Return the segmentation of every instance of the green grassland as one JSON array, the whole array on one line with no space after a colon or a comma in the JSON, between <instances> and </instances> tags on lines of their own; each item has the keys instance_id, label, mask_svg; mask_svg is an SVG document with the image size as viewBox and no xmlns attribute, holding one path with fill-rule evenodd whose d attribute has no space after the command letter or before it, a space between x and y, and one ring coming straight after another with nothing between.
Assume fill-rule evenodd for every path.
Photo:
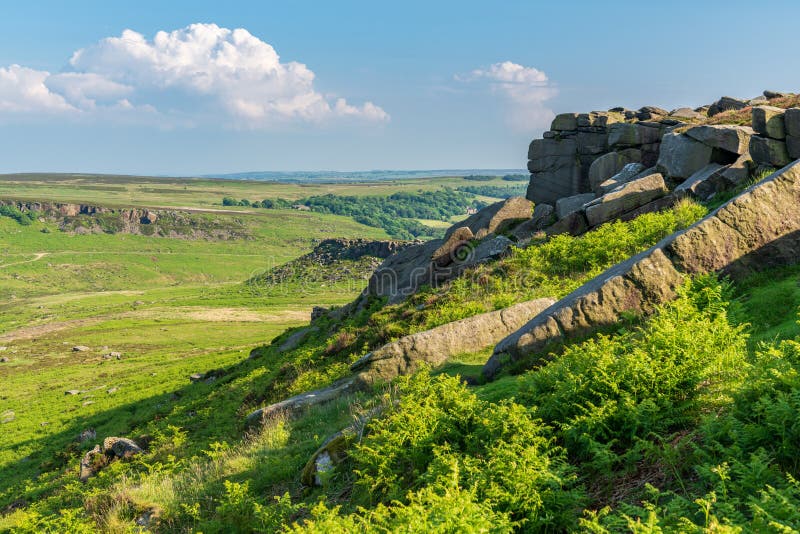
<instances>
[{"instance_id":1,"label":"green grassland","mask_svg":"<svg viewBox=\"0 0 800 534\"><path fill-rule=\"evenodd\" d=\"M187 386L191 374L229 366L245 360L253 347L262 345L287 328L307 321L312 305L340 305L352 299L362 287L353 281L313 286L252 287L242 284L249 278L308 252L316 241L331 237L387 238L383 231L365 226L344 217L288 210L261 210L257 213L234 215L245 228L248 238L224 240L193 240L104 233L83 235L61 232L55 223L38 221L26 227L7 217L0 217L0 348L9 361L0 365L0 420L11 419L0 426L0 492L54 464L54 459L74 442L76 433L91 427L104 436L124 432L139 422L150 420L174 400L174 393ZM82 200L99 201L92 190L75 190ZM195 218L231 219L233 214L194 214ZM77 345L90 347L88 352L72 352ZM102 357L112 352L121 353L121 359ZM81 391L75 395L64 394L69 390Z\"/></svg>"},{"instance_id":2,"label":"green grassland","mask_svg":"<svg viewBox=\"0 0 800 534\"><path fill-rule=\"evenodd\" d=\"M0 176L0 197L27 200L49 200L76 203L92 202L107 206L187 207L205 209L220 209L223 197L253 200L282 198L293 200L311 196L329 194L363 196L385 196L398 192L436 191L446 186L453 188L474 185L476 183L460 177L431 178L361 183L306 184L214 179L159 178L131 176L59 174L9 174ZM480 184L507 187L511 184L498 177ZM233 207L225 209L249 212L258 210Z\"/></svg>"},{"instance_id":3,"label":"green grassland","mask_svg":"<svg viewBox=\"0 0 800 534\"><path fill-rule=\"evenodd\" d=\"M565 236L517 250L508 258L478 269L492 280L490 285L458 281L444 291L424 293L404 304L386 307L380 300L344 321L324 317L313 324L319 329L295 350L279 351L276 343L259 348L254 359L213 332L196 332L184 340L202 349L163 370L159 352L138 362L97 360L61 349L61 359L83 367L82 395L63 397L62 386L47 398L55 407L37 411L17 449L46 451L1 468L0 507L22 498L26 506L0 519L0 526L23 532L136 531L136 521L147 516L151 529L161 532L270 532L282 530L302 532L470 531L679 532L790 532L800 504L796 462L797 350L800 267L772 270L733 285L706 277L686 285L677 301L664 306L650 319L634 318L588 340L570 344L532 368L469 389L449 375L474 375L489 353L458 355L431 377L424 372L368 397L361 395L311 409L293 420L278 414L260 429L246 429L243 419L255 406L334 381L364 351L397 336L535 296L560 296L599 271L703 215L704 207L686 202L674 210L608 225L577 238ZM94 442L77 444L73 437L85 427L151 440L148 452L130 461L114 463L84 485L75 481L77 460ZM332 434L379 405L385 413L365 426L362 440L350 445L350 457L316 489L303 488L298 476L312 452ZM157 339L170 331L173 310L163 310L163 323L141 321L144 337ZM189 383L188 373L222 367L215 381ZM144 390L139 401L118 402L127 380ZM519 273L533 273L532 286L519 287L508 283ZM260 289L245 285L227 289L240 298ZM20 387L42 394L41 381L31 379ZM100 333L88 327L79 332L96 345ZM38 421L59 425L60 431L52 436ZM124 332L129 318L108 326ZM123 388L111 395L106 389L120 384ZM279 292L267 290L263 295L275 299Z\"/></svg>"}]
</instances>

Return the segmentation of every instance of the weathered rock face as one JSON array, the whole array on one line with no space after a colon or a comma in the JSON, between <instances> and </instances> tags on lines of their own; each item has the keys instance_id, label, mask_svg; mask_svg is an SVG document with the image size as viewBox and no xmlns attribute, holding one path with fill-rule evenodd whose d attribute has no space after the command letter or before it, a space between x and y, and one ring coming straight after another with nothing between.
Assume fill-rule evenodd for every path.
<instances>
[{"instance_id":1,"label":"weathered rock face","mask_svg":"<svg viewBox=\"0 0 800 534\"><path fill-rule=\"evenodd\" d=\"M784 112L785 133L790 136L800 137L800 108L789 108Z\"/></svg>"},{"instance_id":2,"label":"weathered rock face","mask_svg":"<svg viewBox=\"0 0 800 534\"><path fill-rule=\"evenodd\" d=\"M663 136L661 146L660 154L657 164L657 169L674 179L683 179L687 178L711 162L713 148L684 134L668 133Z\"/></svg>"},{"instance_id":3,"label":"weathered rock face","mask_svg":"<svg viewBox=\"0 0 800 534\"><path fill-rule=\"evenodd\" d=\"M705 144L705 145L739 155L746 153L748 151L750 138L754 133L752 128L746 126L726 125L702 125L688 129L685 133L690 137Z\"/></svg>"},{"instance_id":4,"label":"weathered rock face","mask_svg":"<svg viewBox=\"0 0 800 534\"><path fill-rule=\"evenodd\" d=\"M476 239L482 239L491 234L495 234L531 218L534 207L532 202L522 197L512 197L486 207L449 229L444 236L447 240L458 228L465 227L469 228Z\"/></svg>"},{"instance_id":5,"label":"weathered rock face","mask_svg":"<svg viewBox=\"0 0 800 534\"><path fill-rule=\"evenodd\" d=\"M144 451L131 439L118 437L109 437L104 439L103 444L103 450L107 455L111 455L121 459L128 458Z\"/></svg>"},{"instance_id":6,"label":"weathered rock face","mask_svg":"<svg viewBox=\"0 0 800 534\"><path fill-rule=\"evenodd\" d=\"M593 200L596 196L592 193L586 193L559 199L556 203L555 210L558 220L563 219L574 212L578 211L587 203Z\"/></svg>"},{"instance_id":7,"label":"weathered rock face","mask_svg":"<svg viewBox=\"0 0 800 534\"><path fill-rule=\"evenodd\" d=\"M674 110L669 113L669 116L679 119L687 119L691 120L704 118L706 115L690 108L683 107Z\"/></svg>"},{"instance_id":8,"label":"weathered rock face","mask_svg":"<svg viewBox=\"0 0 800 534\"><path fill-rule=\"evenodd\" d=\"M631 147L659 143L663 132L659 127L651 124L629 123L619 123L612 125L609 129L608 143L611 148L624 147Z\"/></svg>"},{"instance_id":9,"label":"weathered rock face","mask_svg":"<svg viewBox=\"0 0 800 534\"><path fill-rule=\"evenodd\" d=\"M397 302L414 293L422 284L429 284L433 282L433 272L431 262L433 255L445 242L441 239L436 239L427 242L412 246L386 259L371 276L368 285L368 293L373 295L389 297L391 302Z\"/></svg>"},{"instance_id":10,"label":"weathered rock face","mask_svg":"<svg viewBox=\"0 0 800 534\"><path fill-rule=\"evenodd\" d=\"M568 234L574 236L580 235L586 232L589 228L583 209L571 213L545 229L546 236L551 236L563 234Z\"/></svg>"},{"instance_id":11,"label":"weathered rock face","mask_svg":"<svg viewBox=\"0 0 800 534\"><path fill-rule=\"evenodd\" d=\"M388 381L398 376L411 373L424 363L434 366L444 363L449 357L466 352L475 352L491 346L554 303L554 299L539 299L521 303L502 310L482 314L434 328L430 330L407 336L386 345L366 355L351 366L351 370L358 373L358 382L365 385Z\"/></svg>"},{"instance_id":12,"label":"weathered rock face","mask_svg":"<svg viewBox=\"0 0 800 534\"><path fill-rule=\"evenodd\" d=\"M536 139L530 144L528 169L531 173L531 182L526 196L537 204L542 203L554 204L560 198L592 191L589 181L590 170L595 160L611 152L624 152L627 159L623 164L633 161L640 161L652 165L657 157L662 125L658 123L641 123L633 124L623 122L646 116L648 120L659 115L654 111L659 108L643 108L639 113L611 110L613 111L578 114L570 113L557 116L551 126L551 131L545 133L542 139ZM598 175L609 172L600 182L617 173L622 166L615 164L611 171L597 167L594 174Z\"/></svg>"},{"instance_id":13,"label":"weathered rock face","mask_svg":"<svg viewBox=\"0 0 800 534\"><path fill-rule=\"evenodd\" d=\"M205 219L201 221L188 212L177 210L153 210L145 208L115 208L80 204L8 200L0 199L0 205L11 205L25 212L35 212L41 218L58 223L61 230L65 232L84 234L93 233L117 233L188 239L206 239L223 240L247 238L251 237L245 224L231 219Z\"/></svg>"},{"instance_id":14,"label":"weathered rock face","mask_svg":"<svg viewBox=\"0 0 800 534\"><path fill-rule=\"evenodd\" d=\"M626 183L588 205L585 209L587 221L590 226L597 226L616 217L666 195L668 190L661 174L656 173L651 175Z\"/></svg>"},{"instance_id":15,"label":"weathered rock face","mask_svg":"<svg viewBox=\"0 0 800 534\"><path fill-rule=\"evenodd\" d=\"M677 197L682 197L691 195L701 199L705 199L714 194L720 187L720 183L722 180L721 172L723 166L715 163L711 163L706 166L695 173L673 190Z\"/></svg>"},{"instance_id":16,"label":"weathered rock face","mask_svg":"<svg viewBox=\"0 0 800 534\"><path fill-rule=\"evenodd\" d=\"M785 110L771 106L757 106L752 108L752 124L753 128L758 134L775 139L784 139L786 135L784 121L784 116Z\"/></svg>"},{"instance_id":17,"label":"weathered rock face","mask_svg":"<svg viewBox=\"0 0 800 534\"><path fill-rule=\"evenodd\" d=\"M595 193L601 196L634 179L640 175L646 168L640 163L629 163L622 168L618 173L603 182L595 189Z\"/></svg>"},{"instance_id":18,"label":"weathered rock face","mask_svg":"<svg viewBox=\"0 0 800 534\"><path fill-rule=\"evenodd\" d=\"M752 136L750 143L750 153L754 162L775 167L781 167L787 165L791 160L788 152L786 143L782 141L770 138L759 136Z\"/></svg>"},{"instance_id":19,"label":"weathered rock face","mask_svg":"<svg viewBox=\"0 0 800 534\"><path fill-rule=\"evenodd\" d=\"M469 227L465 226L460 226L453 231L449 231L443 244L433 252L431 259L434 265L438 267L445 267L457 261L465 259L469 251L469 245L471 240L475 239L475 235Z\"/></svg>"},{"instance_id":20,"label":"weathered rock face","mask_svg":"<svg viewBox=\"0 0 800 534\"><path fill-rule=\"evenodd\" d=\"M720 172L720 176L728 188L734 187L744 183L749 179L751 170L750 168L752 162L750 153L748 152L739 157L736 161L729 165Z\"/></svg>"},{"instance_id":21,"label":"weathered rock face","mask_svg":"<svg viewBox=\"0 0 800 534\"><path fill-rule=\"evenodd\" d=\"M642 157L641 151L636 149L625 149L618 152L611 152L596 159L591 165L589 169L589 186L592 191L597 191L601 183L602 183L619 173L627 164L640 162Z\"/></svg>"},{"instance_id":22,"label":"weathered rock face","mask_svg":"<svg viewBox=\"0 0 800 534\"><path fill-rule=\"evenodd\" d=\"M553 342L579 337L618 322L623 313L650 313L656 306L674 298L676 289L685 276L711 272L719 272L736 278L759 269L797 262L800 253L800 161L782 169L746 191L685 231L674 234L650 249L615 266L550 307L497 345L493 355L484 367L484 375L491 379L502 369L516 365L522 360L541 353Z\"/></svg>"},{"instance_id":23,"label":"weathered rock face","mask_svg":"<svg viewBox=\"0 0 800 534\"><path fill-rule=\"evenodd\" d=\"M482 261L486 261L502 253L501 245L507 248L512 242L508 239L491 238L495 233L509 231L522 222L531 219L533 212L532 202L520 197L513 197L487 207L464 221L453 226L446 233L446 238L433 240L406 248L386 259L375 271L368 282L367 294L388 297L391 303L396 303L413 294L423 285L436 286L457 276L466 269Z\"/></svg>"}]
</instances>

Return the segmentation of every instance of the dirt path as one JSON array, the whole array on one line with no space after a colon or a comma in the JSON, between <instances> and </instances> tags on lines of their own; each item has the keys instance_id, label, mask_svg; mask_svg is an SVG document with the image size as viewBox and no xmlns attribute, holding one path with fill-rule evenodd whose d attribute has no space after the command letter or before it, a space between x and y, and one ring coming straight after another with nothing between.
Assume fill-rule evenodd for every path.
<instances>
[{"instance_id":1,"label":"dirt path","mask_svg":"<svg viewBox=\"0 0 800 534\"><path fill-rule=\"evenodd\" d=\"M43 337L55 333L100 323L111 320L123 318L132 319L151 319L194 320L199 323L220 322L258 322L271 323L287 321L300 321L309 319L309 311L297 310L286 310L275 313L271 313L244 308L182 307L174 308L158 308L124 312L95 317L62 321L24 327L0 335L0 343L6 343Z\"/></svg>"},{"instance_id":2,"label":"dirt path","mask_svg":"<svg viewBox=\"0 0 800 534\"><path fill-rule=\"evenodd\" d=\"M33 259L16 262L12 263L4 264L0 264L0 268L3 268L23 264L30 263L41 260L43 257L47 256L52 253L47 252L35 253Z\"/></svg>"}]
</instances>

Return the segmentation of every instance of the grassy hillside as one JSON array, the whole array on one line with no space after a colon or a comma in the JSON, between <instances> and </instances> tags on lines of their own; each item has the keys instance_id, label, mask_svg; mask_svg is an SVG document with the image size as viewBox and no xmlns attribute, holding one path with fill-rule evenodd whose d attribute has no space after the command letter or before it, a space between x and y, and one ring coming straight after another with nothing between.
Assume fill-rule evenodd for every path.
<instances>
[{"instance_id":1,"label":"grassy hillside","mask_svg":"<svg viewBox=\"0 0 800 534\"><path fill-rule=\"evenodd\" d=\"M157 238L126 234L72 234L59 231L57 224L38 222L25 226L8 217L0 217L0 348L0 355L10 361L0 364L0 378L4 385L0 394L0 493L12 496L0 508L15 500L20 483L41 472L60 468L81 431L92 428L100 434L122 433L141 422L156 419L189 383L189 375L228 367L245 359L252 348L262 344L289 327L307 321L312 305L337 305L351 300L361 287L346 278L336 285L248 286L242 282L309 251L317 240L332 237L387 238L384 232L338 216L280 210L250 215L237 215L237 223L246 227L248 238L223 240ZM199 222L209 217L222 222L233 215L197 214ZM73 346L88 346L88 352L74 352ZM98 200L83 190L83 200Z\"/></svg>"},{"instance_id":2,"label":"grassy hillside","mask_svg":"<svg viewBox=\"0 0 800 534\"><path fill-rule=\"evenodd\" d=\"M632 316L601 334L554 348L552 355L484 384L478 374L487 352L454 356L446 365L291 415L280 412L252 428L244 420L253 409L328 384L347 374L352 361L398 337L535 297L561 297L609 267L702 217L710 207L684 201L671 209L605 225L579 237L541 238L438 289L426 289L398 305L374 298L355 311L327 314L307 325L311 305L344 305L360 291L365 265L304 263L262 275L265 269L308 251L310 235L380 236L380 232L334 216L273 210L243 217L256 239L193 241L117 234L69 235L38 221L27 227L0 216L5 253L0 269L0 287L9 296L0 307L0 344L10 361L0 365L0 506L0 531L31 532L452 532L793 532L800 528L798 442L800 266L761 273L736 284L706 276L685 283L679 298L645 319ZM83 454L110 435L131 437L146 449L127 461L114 461L85 483L78 482L78 463ZM345 427L341 463L308 488L301 481L301 472L316 449ZM97 434L80 440L88 428Z\"/></svg>"}]
</instances>

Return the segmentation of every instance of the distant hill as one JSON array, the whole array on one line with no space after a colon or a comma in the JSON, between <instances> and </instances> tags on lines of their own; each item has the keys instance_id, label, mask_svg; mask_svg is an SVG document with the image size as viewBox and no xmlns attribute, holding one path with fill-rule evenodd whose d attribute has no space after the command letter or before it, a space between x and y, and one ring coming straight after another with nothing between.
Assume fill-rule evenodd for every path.
<instances>
[{"instance_id":1,"label":"distant hill","mask_svg":"<svg viewBox=\"0 0 800 534\"><path fill-rule=\"evenodd\" d=\"M259 171L239 173L217 174L211 174L200 176L206 178L287 182L355 182L400 180L430 177L453 177L475 175L484 175L501 176L511 174L527 174L527 170L519 169L439 169L437 170L383 170L359 171Z\"/></svg>"}]
</instances>

